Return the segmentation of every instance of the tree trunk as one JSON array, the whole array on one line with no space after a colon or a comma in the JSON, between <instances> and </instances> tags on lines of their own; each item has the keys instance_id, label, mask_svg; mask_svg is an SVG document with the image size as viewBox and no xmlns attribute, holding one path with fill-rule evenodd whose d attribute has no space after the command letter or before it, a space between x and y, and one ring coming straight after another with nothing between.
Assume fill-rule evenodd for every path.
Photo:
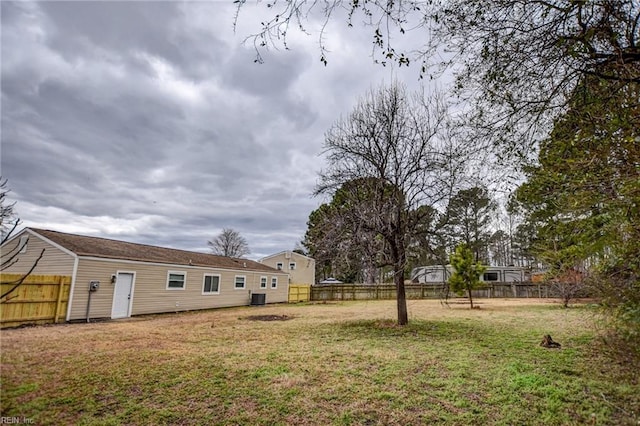
<instances>
[{"instance_id":1,"label":"tree trunk","mask_svg":"<svg viewBox=\"0 0 640 426\"><path fill-rule=\"evenodd\" d=\"M404 281L404 268L400 268L394 267L394 280L397 292L397 305L398 325L402 326L408 324L408 313L407 308L405 288Z\"/></svg>"},{"instance_id":2,"label":"tree trunk","mask_svg":"<svg viewBox=\"0 0 640 426\"><path fill-rule=\"evenodd\" d=\"M390 248L393 262L394 280L396 290L398 326L403 326L408 324L408 314L404 281L404 270L406 259L404 241L402 241L403 236L399 236L399 240L391 240Z\"/></svg>"},{"instance_id":3,"label":"tree trunk","mask_svg":"<svg viewBox=\"0 0 640 426\"><path fill-rule=\"evenodd\" d=\"M468 293L470 301L470 306L472 310L473 308L473 304L472 291L469 287L468 292Z\"/></svg>"}]
</instances>

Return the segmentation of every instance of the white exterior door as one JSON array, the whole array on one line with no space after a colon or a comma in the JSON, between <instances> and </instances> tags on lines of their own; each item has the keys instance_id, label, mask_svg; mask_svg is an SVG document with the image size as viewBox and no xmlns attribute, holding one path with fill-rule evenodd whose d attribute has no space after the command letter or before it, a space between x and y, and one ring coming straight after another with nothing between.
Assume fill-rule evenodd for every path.
<instances>
[{"instance_id":1,"label":"white exterior door","mask_svg":"<svg viewBox=\"0 0 640 426\"><path fill-rule=\"evenodd\" d=\"M112 318L124 318L130 316L130 312L133 284L133 279L134 275L131 273L122 273L118 272L114 292L112 310Z\"/></svg>"}]
</instances>

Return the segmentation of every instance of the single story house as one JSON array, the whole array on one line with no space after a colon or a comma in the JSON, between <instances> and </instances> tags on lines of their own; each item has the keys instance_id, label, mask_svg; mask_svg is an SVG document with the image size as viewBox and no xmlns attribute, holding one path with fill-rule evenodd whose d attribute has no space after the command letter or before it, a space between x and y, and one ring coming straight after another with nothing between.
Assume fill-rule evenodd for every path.
<instances>
[{"instance_id":1,"label":"single story house","mask_svg":"<svg viewBox=\"0 0 640 426\"><path fill-rule=\"evenodd\" d=\"M291 284L304 284L313 285L315 282L315 259L293 251L283 251L263 258L258 261L261 263L267 265L280 271L284 271L288 273Z\"/></svg>"},{"instance_id":2,"label":"single story house","mask_svg":"<svg viewBox=\"0 0 640 426\"><path fill-rule=\"evenodd\" d=\"M261 299L267 303L286 302L288 297L288 273L251 260L180 250L32 228L25 228L0 247L3 260L14 250L20 251L16 263L5 269L2 273L27 273L44 248L44 254L32 274L36 275L62 275L71 276L71 283L66 321L94 318L122 318L135 315L249 305L252 301L252 294L264 295Z\"/></svg>"}]
</instances>

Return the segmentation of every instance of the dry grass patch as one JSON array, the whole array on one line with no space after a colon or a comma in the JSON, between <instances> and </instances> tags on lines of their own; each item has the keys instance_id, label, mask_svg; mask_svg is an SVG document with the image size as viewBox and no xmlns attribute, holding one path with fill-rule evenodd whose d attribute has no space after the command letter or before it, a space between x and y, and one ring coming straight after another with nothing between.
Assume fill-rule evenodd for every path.
<instances>
[{"instance_id":1,"label":"dry grass patch","mask_svg":"<svg viewBox=\"0 0 640 426\"><path fill-rule=\"evenodd\" d=\"M636 373L606 361L602 353L595 350L596 334L588 306L562 310L555 302L532 300L481 300L480 309L471 311L467 305L442 306L438 301L409 301L410 324L404 328L395 326L395 301L253 307L140 317L125 321L39 327L2 331L2 416L26 416L38 424L356 424L585 424L634 424L639 420L640 392ZM563 345L559 351L539 347L540 338L547 333ZM251 321L250 317L277 320Z\"/></svg>"}]
</instances>

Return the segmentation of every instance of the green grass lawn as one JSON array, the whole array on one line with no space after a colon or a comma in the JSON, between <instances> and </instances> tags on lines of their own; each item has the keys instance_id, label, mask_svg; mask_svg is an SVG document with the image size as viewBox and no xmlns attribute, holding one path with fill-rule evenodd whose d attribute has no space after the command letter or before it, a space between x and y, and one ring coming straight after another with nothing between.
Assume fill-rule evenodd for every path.
<instances>
[{"instance_id":1,"label":"green grass lawn","mask_svg":"<svg viewBox=\"0 0 640 426\"><path fill-rule=\"evenodd\" d=\"M636 370L608 361L597 338L595 312L586 305L563 309L556 304L524 300L479 300L480 309L471 310L465 305L442 306L437 300L409 301L410 325L400 328L394 325L395 301L353 302L330 304L253 307L143 317L122 321L2 330L2 415L30 419L35 424L177 424L320 425L433 424L543 424L637 424L640 420L640 387ZM546 333L562 344L562 349L546 349L537 345ZM287 321L252 321L251 315L287 315Z\"/></svg>"}]
</instances>

